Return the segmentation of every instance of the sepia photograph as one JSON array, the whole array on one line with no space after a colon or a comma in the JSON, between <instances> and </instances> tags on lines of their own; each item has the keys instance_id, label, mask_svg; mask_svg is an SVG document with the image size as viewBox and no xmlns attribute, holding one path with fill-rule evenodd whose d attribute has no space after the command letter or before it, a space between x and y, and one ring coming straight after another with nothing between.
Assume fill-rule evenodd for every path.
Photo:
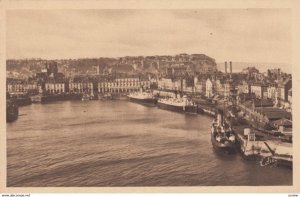
<instances>
[{"instance_id":1,"label":"sepia photograph","mask_svg":"<svg viewBox=\"0 0 300 197\"><path fill-rule=\"evenodd\" d=\"M77 8L47 9L5 9L6 117L5 184L7 188L80 187L126 187L223 186L293 186L293 132L294 125L293 112L293 82L292 8L252 8L126 9Z\"/></svg>"}]
</instances>

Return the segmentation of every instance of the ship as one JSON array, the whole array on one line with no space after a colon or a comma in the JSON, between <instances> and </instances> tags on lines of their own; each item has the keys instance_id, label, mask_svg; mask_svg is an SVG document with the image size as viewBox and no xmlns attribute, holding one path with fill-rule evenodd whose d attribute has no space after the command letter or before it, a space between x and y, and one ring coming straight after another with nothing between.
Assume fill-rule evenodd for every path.
<instances>
[{"instance_id":1,"label":"ship","mask_svg":"<svg viewBox=\"0 0 300 197\"><path fill-rule=\"evenodd\" d=\"M143 105L152 106L156 106L157 102L157 98L154 97L152 93L146 92L136 92L132 93L126 96L128 97L129 101L136 103L138 103Z\"/></svg>"},{"instance_id":2,"label":"ship","mask_svg":"<svg viewBox=\"0 0 300 197\"><path fill-rule=\"evenodd\" d=\"M235 153L237 149L237 142L236 137L234 133L228 124L227 125L225 121L223 121L223 114L219 113L218 113L216 118L213 120L211 128L211 141L213 146L215 150L226 153L231 154L231 153Z\"/></svg>"},{"instance_id":3,"label":"ship","mask_svg":"<svg viewBox=\"0 0 300 197\"><path fill-rule=\"evenodd\" d=\"M58 101L75 100L81 100L83 96L81 93L66 93L62 94L41 94L35 95L30 97L33 104L34 103L39 103L44 104L53 102Z\"/></svg>"},{"instance_id":4,"label":"ship","mask_svg":"<svg viewBox=\"0 0 300 197\"><path fill-rule=\"evenodd\" d=\"M111 99L116 100L127 100L128 98L127 94L123 93L111 93L113 94L109 94L111 95Z\"/></svg>"},{"instance_id":5,"label":"ship","mask_svg":"<svg viewBox=\"0 0 300 197\"><path fill-rule=\"evenodd\" d=\"M192 102L188 100L186 96L181 97L183 98L162 98L157 101L157 106L162 109L178 112L182 113L193 114L197 114L198 109L196 105Z\"/></svg>"},{"instance_id":6,"label":"ship","mask_svg":"<svg viewBox=\"0 0 300 197\"><path fill-rule=\"evenodd\" d=\"M92 100L92 97L88 94L83 94L81 100L83 101L87 101Z\"/></svg>"},{"instance_id":7,"label":"ship","mask_svg":"<svg viewBox=\"0 0 300 197\"><path fill-rule=\"evenodd\" d=\"M17 120L19 113L18 105L17 105L16 101L9 99L7 99L6 104L6 122L12 122L16 120Z\"/></svg>"},{"instance_id":8,"label":"ship","mask_svg":"<svg viewBox=\"0 0 300 197\"><path fill-rule=\"evenodd\" d=\"M14 100L19 107L28 105L32 104L32 102L28 94L22 93L11 93L10 96L10 98L14 99Z\"/></svg>"}]
</instances>

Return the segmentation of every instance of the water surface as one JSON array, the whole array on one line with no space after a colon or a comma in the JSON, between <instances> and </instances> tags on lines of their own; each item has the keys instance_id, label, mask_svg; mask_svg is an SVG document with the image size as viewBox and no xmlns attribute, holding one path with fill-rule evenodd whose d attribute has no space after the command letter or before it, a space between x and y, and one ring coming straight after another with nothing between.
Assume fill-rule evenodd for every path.
<instances>
[{"instance_id":1,"label":"water surface","mask_svg":"<svg viewBox=\"0 0 300 197\"><path fill-rule=\"evenodd\" d=\"M48 104L35 104L20 108L20 115L17 121L7 124L7 186L22 187L55 187L60 186L69 187L91 186L95 187L106 186L185 186L260 185L292 185L292 170L274 167L261 167L255 162L244 161L239 154L235 155L221 155L214 152L210 142L210 124L211 118L203 115L194 116L181 114L162 110L124 101L65 101Z\"/></svg>"}]
</instances>

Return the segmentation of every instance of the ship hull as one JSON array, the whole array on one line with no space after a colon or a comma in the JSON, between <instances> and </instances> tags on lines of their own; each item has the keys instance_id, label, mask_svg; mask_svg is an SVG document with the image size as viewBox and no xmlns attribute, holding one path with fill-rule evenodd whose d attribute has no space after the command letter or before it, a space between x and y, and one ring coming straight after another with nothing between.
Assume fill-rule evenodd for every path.
<instances>
[{"instance_id":1,"label":"ship hull","mask_svg":"<svg viewBox=\"0 0 300 197\"><path fill-rule=\"evenodd\" d=\"M217 141L214 136L215 135L211 134L211 140L213 147L216 151L229 154L236 153L237 147L235 143L228 142L227 144L223 144L218 142Z\"/></svg>"},{"instance_id":2,"label":"ship hull","mask_svg":"<svg viewBox=\"0 0 300 197\"><path fill-rule=\"evenodd\" d=\"M24 106L32 104L30 97L26 97L24 98L17 98L16 101L17 105L18 103L18 106Z\"/></svg>"},{"instance_id":3,"label":"ship hull","mask_svg":"<svg viewBox=\"0 0 300 197\"><path fill-rule=\"evenodd\" d=\"M237 144L236 141L229 141L223 138L219 141L216 140L217 132L216 134L215 128L212 128L211 135L211 141L214 149L217 151L230 154L232 153L236 153L237 148Z\"/></svg>"},{"instance_id":4,"label":"ship hull","mask_svg":"<svg viewBox=\"0 0 300 197\"><path fill-rule=\"evenodd\" d=\"M51 95L45 95L41 96L40 101L42 104L58 101L75 100L81 100L83 96L82 94L55 94Z\"/></svg>"},{"instance_id":5,"label":"ship hull","mask_svg":"<svg viewBox=\"0 0 300 197\"><path fill-rule=\"evenodd\" d=\"M182 113L195 114L197 114L197 107L195 106L178 106L165 103L157 102L158 109L159 108L166 110Z\"/></svg>"},{"instance_id":6,"label":"ship hull","mask_svg":"<svg viewBox=\"0 0 300 197\"><path fill-rule=\"evenodd\" d=\"M129 101L132 102L137 103L142 105L151 106L153 107L156 106L157 102L157 99L153 98L140 98L142 99L132 97L128 97Z\"/></svg>"},{"instance_id":7,"label":"ship hull","mask_svg":"<svg viewBox=\"0 0 300 197\"><path fill-rule=\"evenodd\" d=\"M17 103L7 102L6 111L6 122L12 122L18 119L19 111L18 106L15 104Z\"/></svg>"},{"instance_id":8,"label":"ship hull","mask_svg":"<svg viewBox=\"0 0 300 197\"><path fill-rule=\"evenodd\" d=\"M190 114L194 114L194 115L198 114L198 110L197 106L186 106L184 112Z\"/></svg>"},{"instance_id":9,"label":"ship hull","mask_svg":"<svg viewBox=\"0 0 300 197\"><path fill-rule=\"evenodd\" d=\"M279 166L283 166L289 168L293 168L293 162L288 160L279 159L278 161L277 159L277 163Z\"/></svg>"},{"instance_id":10,"label":"ship hull","mask_svg":"<svg viewBox=\"0 0 300 197\"><path fill-rule=\"evenodd\" d=\"M184 106L178 106L164 103L158 102L157 104L158 108L171 111L182 113L184 112L183 107Z\"/></svg>"}]
</instances>

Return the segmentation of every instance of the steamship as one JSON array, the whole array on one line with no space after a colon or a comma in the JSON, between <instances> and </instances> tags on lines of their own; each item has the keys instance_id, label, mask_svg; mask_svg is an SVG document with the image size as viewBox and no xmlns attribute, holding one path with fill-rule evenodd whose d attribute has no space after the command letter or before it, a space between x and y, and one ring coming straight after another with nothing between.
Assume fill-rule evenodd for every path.
<instances>
[{"instance_id":1,"label":"steamship","mask_svg":"<svg viewBox=\"0 0 300 197\"><path fill-rule=\"evenodd\" d=\"M197 114L197 105L196 105L192 102L188 100L186 96L181 97L183 98L163 98L158 100L157 105L159 108L172 111L183 113L193 114Z\"/></svg>"},{"instance_id":2,"label":"steamship","mask_svg":"<svg viewBox=\"0 0 300 197\"><path fill-rule=\"evenodd\" d=\"M19 113L18 105L17 105L16 101L10 100L12 99L7 99L6 104L6 122L11 122L17 120Z\"/></svg>"},{"instance_id":3,"label":"steamship","mask_svg":"<svg viewBox=\"0 0 300 197\"><path fill-rule=\"evenodd\" d=\"M129 101L137 103L144 105L151 106L156 106L157 102L157 98L154 97L152 93L146 92L135 92L133 93L132 93L128 95L127 96L129 100Z\"/></svg>"},{"instance_id":4,"label":"steamship","mask_svg":"<svg viewBox=\"0 0 300 197\"><path fill-rule=\"evenodd\" d=\"M232 130L229 126L223 119L223 114L219 112L217 115L217 118L213 120L211 128L211 141L213 146L215 150L226 153L235 153L237 148L237 141L235 135Z\"/></svg>"}]
</instances>

